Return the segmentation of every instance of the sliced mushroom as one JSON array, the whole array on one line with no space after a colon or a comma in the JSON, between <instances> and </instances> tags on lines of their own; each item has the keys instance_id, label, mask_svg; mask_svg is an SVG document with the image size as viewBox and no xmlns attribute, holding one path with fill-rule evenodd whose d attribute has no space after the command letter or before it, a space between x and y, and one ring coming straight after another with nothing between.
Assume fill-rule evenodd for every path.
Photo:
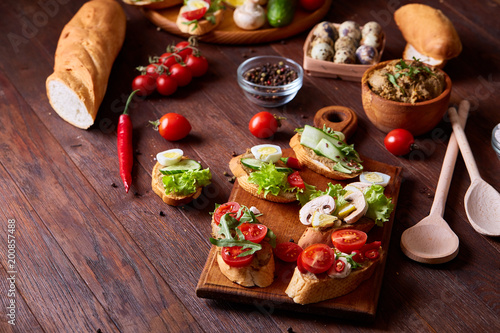
<instances>
[{"instance_id":1,"label":"sliced mushroom","mask_svg":"<svg viewBox=\"0 0 500 333\"><path fill-rule=\"evenodd\" d=\"M310 201L302 207L299 213L299 218L301 223L305 225L310 225L312 216L315 211L318 211L325 214L329 214L335 210L335 201L331 196L327 195L323 195Z\"/></svg>"},{"instance_id":2,"label":"sliced mushroom","mask_svg":"<svg viewBox=\"0 0 500 333\"><path fill-rule=\"evenodd\" d=\"M356 209L351 213L344 218L344 222L348 224L352 224L356 222L365 215L368 209L368 205L362 191L357 187L350 185L348 185L343 188L348 191L348 194L343 198L347 201L353 204Z\"/></svg>"},{"instance_id":3,"label":"sliced mushroom","mask_svg":"<svg viewBox=\"0 0 500 333\"><path fill-rule=\"evenodd\" d=\"M326 244L332 246L331 239L332 228L327 228L325 229L321 228L307 227L298 241L298 245L304 249L311 245L315 244L320 243Z\"/></svg>"}]
</instances>

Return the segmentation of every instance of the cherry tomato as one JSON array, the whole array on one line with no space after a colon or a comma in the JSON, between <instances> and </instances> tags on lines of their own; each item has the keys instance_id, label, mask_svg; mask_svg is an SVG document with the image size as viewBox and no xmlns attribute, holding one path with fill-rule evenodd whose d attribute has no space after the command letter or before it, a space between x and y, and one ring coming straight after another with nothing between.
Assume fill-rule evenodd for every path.
<instances>
[{"instance_id":1,"label":"cherry tomato","mask_svg":"<svg viewBox=\"0 0 500 333\"><path fill-rule=\"evenodd\" d=\"M178 63L175 55L172 55L174 54L170 52L166 52L161 55L158 62L169 68L173 65Z\"/></svg>"},{"instance_id":2,"label":"cherry tomato","mask_svg":"<svg viewBox=\"0 0 500 333\"><path fill-rule=\"evenodd\" d=\"M300 0L301 7L308 11L313 11L319 9L324 4L325 0Z\"/></svg>"},{"instance_id":3,"label":"cherry tomato","mask_svg":"<svg viewBox=\"0 0 500 333\"><path fill-rule=\"evenodd\" d=\"M175 79L176 80L179 87L182 87L187 85L191 82L192 78L192 74L189 68L187 68L187 67L177 63L177 64L172 65L169 69L171 73L171 77Z\"/></svg>"},{"instance_id":4,"label":"cherry tomato","mask_svg":"<svg viewBox=\"0 0 500 333\"><path fill-rule=\"evenodd\" d=\"M274 254L281 260L287 262L294 262L296 261L303 250L299 245L293 242L282 242L284 243L277 244L274 250Z\"/></svg>"},{"instance_id":5,"label":"cherry tomato","mask_svg":"<svg viewBox=\"0 0 500 333\"><path fill-rule=\"evenodd\" d=\"M262 111L253 116L249 123L249 130L255 137L260 138L267 138L273 135L277 130L280 124L277 118L272 114L266 111Z\"/></svg>"},{"instance_id":6,"label":"cherry tomato","mask_svg":"<svg viewBox=\"0 0 500 333\"><path fill-rule=\"evenodd\" d=\"M189 11L186 11L181 14L183 18L184 18L188 21L197 20L202 19L205 14L206 13L208 8L207 7L203 7L201 8Z\"/></svg>"},{"instance_id":7,"label":"cherry tomato","mask_svg":"<svg viewBox=\"0 0 500 333\"><path fill-rule=\"evenodd\" d=\"M161 65L156 63L151 63L153 64L149 64L146 68L146 74L156 79L157 79L160 74L161 69Z\"/></svg>"},{"instance_id":8,"label":"cherry tomato","mask_svg":"<svg viewBox=\"0 0 500 333\"><path fill-rule=\"evenodd\" d=\"M339 251L350 254L352 251L361 249L361 248L366 242L367 238L367 234L362 231L354 229L342 229L333 232L331 236L332 242L333 244Z\"/></svg>"},{"instance_id":9,"label":"cherry tomato","mask_svg":"<svg viewBox=\"0 0 500 333\"><path fill-rule=\"evenodd\" d=\"M214 220L216 225L219 225L221 217L227 213L236 213L240 210L240 205L236 202L227 202L217 207L217 208L214 213ZM237 214L232 214L233 216Z\"/></svg>"},{"instance_id":10,"label":"cherry tomato","mask_svg":"<svg viewBox=\"0 0 500 333\"><path fill-rule=\"evenodd\" d=\"M293 157L283 157L279 159L288 167L298 170L302 169L300 163L298 159Z\"/></svg>"},{"instance_id":11,"label":"cherry tomato","mask_svg":"<svg viewBox=\"0 0 500 333\"><path fill-rule=\"evenodd\" d=\"M260 243L265 237L267 233L268 228L265 225L253 223L244 223L237 227L239 228L242 232L245 237L245 241L246 240L256 243Z\"/></svg>"},{"instance_id":12,"label":"cherry tomato","mask_svg":"<svg viewBox=\"0 0 500 333\"><path fill-rule=\"evenodd\" d=\"M414 142L414 138L412 134L408 130L402 129L394 129L388 133L384 140L385 147L388 151L397 156L402 156L408 154L412 150Z\"/></svg>"},{"instance_id":13,"label":"cherry tomato","mask_svg":"<svg viewBox=\"0 0 500 333\"><path fill-rule=\"evenodd\" d=\"M305 186L304 182L298 171L296 171L287 176L288 183L293 187L297 187L304 190Z\"/></svg>"},{"instance_id":14,"label":"cherry tomato","mask_svg":"<svg viewBox=\"0 0 500 333\"><path fill-rule=\"evenodd\" d=\"M187 56L193 53L193 49L187 46L190 46L190 43L187 41L182 41L182 42L177 43L175 47L177 51L177 54L180 55L183 60L186 61Z\"/></svg>"},{"instance_id":15,"label":"cherry tomato","mask_svg":"<svg viewBox=\"0 0 500 333\"><path fill-rule=\"evenodd\" d=\"M242 250L242 247L238 246L232 247L223 247L221 253L222 258L227 265L234 267L241 267L248 266L253 260L254 256L253 254L240 257L238 257L241 253L245 252L249 249Z\"/></svg>"},{"instance_id":16,"label":"cherry tomato","mask_svg":"<svg viewBox=\"0 0 500 333\"><path fill-rule=\"evenodd\" d=\"M160 135L164 138L169 141L176 141L182 139L188 135L191 129L191 126L188 120L183 116L179 114L175 113L168 113L161 117L159 121L158 128Z\"/></svg>"},{"instance_id":17,"label":"cherry tomato","mask_svg":"<svg viewBox=\"0 0 500 333\"><path fill-rule=\"evenodd\" d=\"M136 77L135 77L132 83L132 91L139 90L136 95L141 96L147 96L151 94L155 91L156 87L156 80L152 76L146 75L140 75Z\"/></svg>"},{"instance_id":18,"label":"cherry tomato","mask_svg":"<svg viewBox=\"0 0 500 333\"><path fill-rule=\"evenodd\" d=\"M168 96L174 94L177 89L177 81L170 76L165 74L162 74L157 77L156 82L157 90L161 95Z\"/></svg>"},{"instance_id":19,"label":"cherry tomato","mask_svg":"<svg viewBox=\"0 0 500 333\"><path fill-rule=\"evenodd\" d=\"M317 274L325 272L331 267L335 260L335 255L334 250L325 244L318 243L310 246L303 250L301 254L301 261L304 268L308 271L312 273Z\"/></svg>"},{"instance_id":20,"label":"cherry tomato","mask_svg":"<svg viewBox=\"0 0 500 333\"><path fill-rule=\"evenodd\" d=\"M196 56L191 54L186 57L185 62L187 67L191 70L193 78L194 77L199 77L203 75L207 72L208 68L208 62L204 56Z\"/></svg>"}]
</instances>

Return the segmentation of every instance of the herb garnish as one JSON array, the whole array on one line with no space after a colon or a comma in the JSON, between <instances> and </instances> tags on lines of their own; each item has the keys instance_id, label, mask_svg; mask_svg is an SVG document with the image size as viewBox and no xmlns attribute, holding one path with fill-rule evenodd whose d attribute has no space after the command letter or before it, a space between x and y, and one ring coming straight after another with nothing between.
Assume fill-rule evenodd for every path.
<instances>
[{"instance_id":1,"label":"herb garnish","mask_svg":"<svg viewBox=\"0 0 500 333\"><path fill-rule=\"evenodd\" d=\"M425 72L431 75L436 75L429 67L425 66L417 66L412 64L408 64L402 59L400 59L399 63L394 66L398 70L395 74L387 73L386 74L388 78L389 82L399 89L406 97L406 93L403 87L402 88L396 81L402 76L406 76L410 78L410 79L414 79L415 75L416 75L422 72ZM413 57L413 60L418 63L421 63L419 59Z\"/></svg>"}]
</instances>

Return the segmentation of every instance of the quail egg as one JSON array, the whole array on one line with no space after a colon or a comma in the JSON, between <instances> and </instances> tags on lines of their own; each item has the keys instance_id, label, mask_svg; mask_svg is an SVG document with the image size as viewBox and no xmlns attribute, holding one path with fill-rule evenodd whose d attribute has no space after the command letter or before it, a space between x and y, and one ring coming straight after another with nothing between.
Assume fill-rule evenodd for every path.
<instances>
[{"instance_id":1,"label":"quail egg","mask_svg":"<svg viewBox=\"0 0 500 333\"><path fill-rule=\"evenodd\" d=\"M162 165L164 166L168 166L173 165L177 163L181 160L183 155L183 151L180 149L171 149L158 153L156 156L157 161Z\"/></svg>"},{"instance_id":2,"label":"quail egg","mask_svg":"<svg viewBox=\"0 0 500 333\"><path fill-rule=\"evenodd\" d=\"M360 64L374 64L378 55L378 52L374 47L366 45L361 45L356 51L356 56Z\"/></svg>"},{"instance_id":3,"label":"quail egg","mask_svg":"<svg viewBox=\"0 0 500 333\"><path fill-rule=\"evenodd\" d=\"M333 47L326 43L321 43L314 45L311 50L311 58L319 60L328 61L332 61L334 53Z\"/></svg>"},{"instance_id":4,"label":"quail egg","mask_svg":"<svg viewBox=\"0 0 500 333\"><path fill-rule=\"evenodd\" d=\"M353 21L344 21L339 27L339 37L346 36L350 37L357 41L358 43L361 38L361 32L359 26L359 24Z\"/></svg>"},{"instance_id":5,"label":"quail egg","mask_svg":"<svg viewBox=\"0 0 500 333\"><path fill-rule=\"evenodd\" d=\"M387 186L391 178L389 175L379 172L362 172L359 177L361 182L374 184L383 186L383 187Z\"/></svg>"},{"instance_id":6,"label":"quail egg","mask_svg":"<svg viewBox=\"0 0 500 333\"><path fill-rule=\"evenodd\" d=\"M355 52L352 51L348 49L341 49L335 52L334 60L334 63L353 64L355 63Z\"/></svg>"},{"instance_id":7,"label":"quail egg","mask_svg":"<svg viewBox=\"0 0 500 333\"><path fill-rule=\"evenodd\" d=\"M251 151L255 158L261 160L265 162L271 162L276 163L282 156L282 151L280 147L276 145L264 144L260 144L262 145L258 145L251 148Z\"/></svg>"}]
</instances>

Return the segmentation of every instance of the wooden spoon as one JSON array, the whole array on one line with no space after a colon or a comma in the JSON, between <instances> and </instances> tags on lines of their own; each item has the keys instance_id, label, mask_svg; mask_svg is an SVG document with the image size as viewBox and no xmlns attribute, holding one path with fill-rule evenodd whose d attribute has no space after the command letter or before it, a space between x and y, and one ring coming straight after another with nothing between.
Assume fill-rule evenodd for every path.
<instances>
[{"instance_id":1,"label":"wooden spoon","mask_svg":"<svg viewBox=\"0 0 500 333\"><path fill-rule=\"evenodd\" d=\"M458 253L459 245L459 239L443 218L444 210L449 188L451 181L458 152L458 148L457 141L453 132L450 138L443 162L433 203L429 215L412 227L404 231L402 235L400 245L402 250L405 255L414 260L422 263L437 264L447 262L455 258ZM460 105L460 122L465 125L470 105L467 101L463 101Z\"/></svg>"},{"instance_id":2,"label":"wooden spoon","mask_svg":"<svg viewBox=\"0 0 500 333\"><path fill-rule=\"evenodd\" d=\"M467 216L470 223L476 231L484 235L493 236L500 236L500 193L489 184L481 178L470 147L463 129L459 122L456 110L449 108L449 114L452 124L454 133L456 137L472 183L465 194L464 203Z\"/></svg>"}]
</instances>

